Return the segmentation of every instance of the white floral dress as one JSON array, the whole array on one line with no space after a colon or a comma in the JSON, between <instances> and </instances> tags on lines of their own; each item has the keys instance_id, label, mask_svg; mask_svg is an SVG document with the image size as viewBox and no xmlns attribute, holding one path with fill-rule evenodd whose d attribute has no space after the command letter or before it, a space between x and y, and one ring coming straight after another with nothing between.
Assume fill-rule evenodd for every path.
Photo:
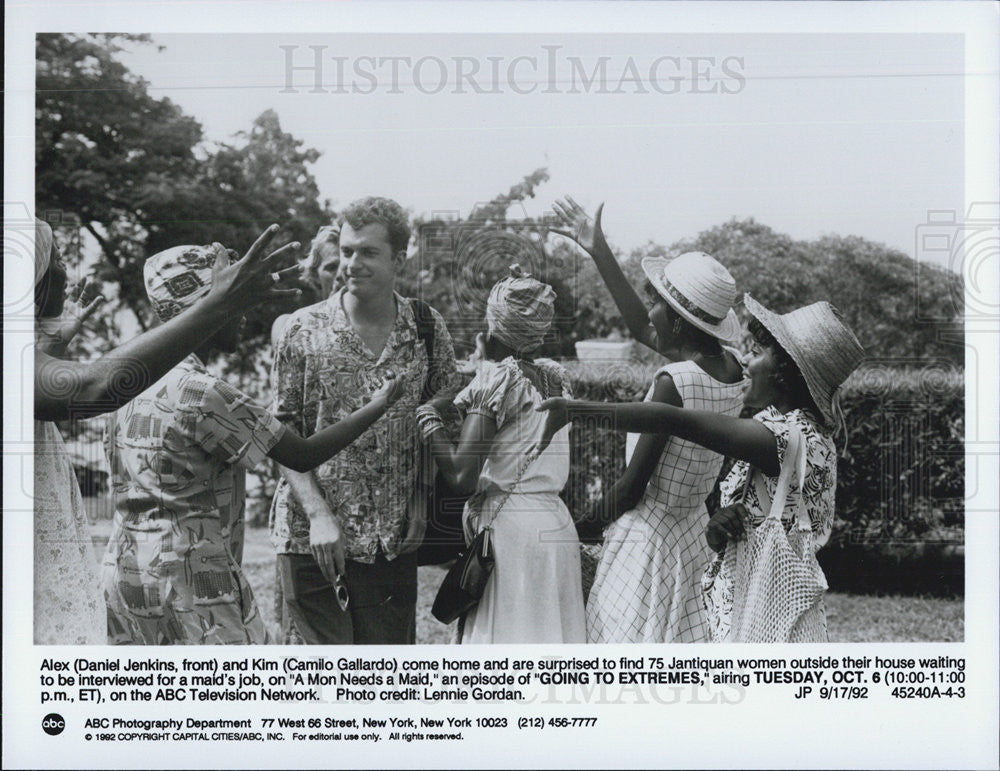
<instances>
[{"instance_id":1,"label":"white floral dress","mask_svg":"<svg viewBox=\"0 0 1000 771\"><path fill-rule=\"evenodd\" d=\"M707 642L708 634L707 620L701 596L701 578L712 557L704 537L707 516L705 501L721 471L722 456L696 444L670 436L639 504L616 520L605 532L604 544L587 607L588 641L606 643L643 642ZM745 382L725 383L716 380L691 361L668 364L657 371L645 400L651 399L658 376L669 374L685 408L710 411L734 417L740 413ZM630 435L630 454L637 436Z\"/></svg>"},{"instance_id":2,"label":"white floral dress","mask_svg":"<svg viewBox=\"0 0 1000 771\"><path fill-rule=\"evenodd\" d=\"M832 437L809 412L799 409L783 414L771 405L753 416L773 433L776 439L779 462L783 464L788 444L789 426L797 427L805 441L807 461L804 489L805 503L812 528L814 549L819 549L828 539L833 526L836 482L836 451ZM741 502L745 505L754 527L758 527L769 513L778 478L766 475L745 461L738 461L721 485L721 507ZM725 642L729 639L733 606L733 578L726 566L723 552L716 556L701 582L712 642ZM796 479L790 486L782 521L787 531L791 527L801 493L799 483ZM819 613L825 620L825 611ZM751 473L750 485L746 481Z\"/></svg>"},{"instance_id":3,"label":"white floral dress","mask_svg":"<svg viewBox=\"0 0 1000 771\"><path fill-rule=\"evenodd\" d=\"M574 522L559 495L569 476L569 426L559 431L544 452L528 465L518 481L518 472L542 436L546 415L535 410L543 398L533 384L524 376L513 357L497 363L485 362L474 379L454 400L457 407L467 413L479 413L495 420L498 429L481 472L476 494L467 502L464 514L468 539L478 528L492 523L495 566L480 603L465 617L461 643L585 643L585 624L580 567L580 550ZM568 396L566 372L554 362L542 359L535 362L541 376L554 384L555 392Z\"/></svg>"}]
</instances>

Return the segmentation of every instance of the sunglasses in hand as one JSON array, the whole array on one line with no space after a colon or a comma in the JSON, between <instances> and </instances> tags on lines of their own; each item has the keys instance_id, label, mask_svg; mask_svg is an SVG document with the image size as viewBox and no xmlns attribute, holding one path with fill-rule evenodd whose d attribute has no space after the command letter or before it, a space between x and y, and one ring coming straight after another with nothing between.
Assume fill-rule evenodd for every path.
<instances>
[{"instance_id":1,"label":"sunglasses in hand","mask_svg":"<svg viewBox=\"0 0 1000 771\"><path fill-rule=\"evenodd\" d=\"M349 606L349 595L347 587L344 581L343 576L338 574L334 580L333 586L337 602L341 609L341 610L346 612Z\"/></svg>"}]
</instances>

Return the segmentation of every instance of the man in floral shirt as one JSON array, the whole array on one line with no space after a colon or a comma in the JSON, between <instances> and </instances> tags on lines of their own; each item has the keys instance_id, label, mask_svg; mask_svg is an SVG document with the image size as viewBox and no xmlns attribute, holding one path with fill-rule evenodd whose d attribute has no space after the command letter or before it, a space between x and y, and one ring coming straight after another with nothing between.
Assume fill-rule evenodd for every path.
<instances>
[{"instance_id":1,"label":"man in floral shirt","mask_svg":"<svg viewBox=\"0 0 1000 771\"><path fill-rule=\"evenodd\" d=\"M277 551L286 635L293 630L307 644L403 644L415 642L416 554L426 523L425 501L429 474L421 468L414 411L420 400L429 369L426 348L418 333L413 305L394 291L396 273L402 268L410 235L406 214L396 202L382 198L365 198L350 205L341 216L340 247L345 285L323 301L293 313L276 345L273 379L276 390L274 412L278 419L306 437L344 417L366 401L390 371L407 383L406 394L359 440L313 472L302 474L285 469L271 508L271 534ZM451 388L457 380L453 346L442 318L433 310L435 373L437 390ZM339 576L347 588L350 604L342 610L334 586Z\"/></svg>"}]
</instances>

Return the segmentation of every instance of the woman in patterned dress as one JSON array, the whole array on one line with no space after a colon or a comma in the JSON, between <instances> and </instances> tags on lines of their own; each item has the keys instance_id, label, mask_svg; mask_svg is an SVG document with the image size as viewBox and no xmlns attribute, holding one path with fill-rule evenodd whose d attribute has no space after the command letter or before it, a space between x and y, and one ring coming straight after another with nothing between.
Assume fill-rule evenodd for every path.
<instances>
[{"instance_id":1,"label":"woman in patterned dress","mask_svg":"<svg viewBox=\"0 0 1000 771\"><path fill-rule=\"evenodd\" d=\"M646 642L702 642L708 639L707 619L701 597L701 577L712 556L702 536L708 518L704 503L721 469L722 455L665 432L628 436L629 463L623 476L582 519L579 528L591 531L606 526L600 560L587 604L588 640L603 643ZM736 297L735 282L722 265L705 253L687 253L673 260L646 257L641 264L658 297L654 307L641 317L643 305L618 266L601 229L601 208L591 225L585 213L571 198L555 207L569 231L559 231L575 240L593 257L635 338L672 361L658 370L644 400L736 417L741 410L744 387L742 368L733 350L720 343L737 337L741 328L731 307Z\"/></svg>"},{"instance_id":2,"label":"woman in patterned dress","mask_svg":"<svg viewBox=\"0 0 1000 771\"><path fill-rule=\"evenodd\" d=\"M584 643L585 625L580 569L579 541L570 514L559 496L569 474L568 430L543 452L537 450L546 420L535 408L548 396L569 395L567 373L552 360L533 358L531 354L541 344L553 318L555 294L551 287L522 274L514 265L514 276L494 285L487 306L488 334L482 342L483 360L474 379L453 401L465 415L457 447L447 439L436 401L417 409L423 440L429 444L439 469L453 486L473 494L463 512L468 542L480 528L492 526L495 567L478 605L463 618L460 643Z\"/></svg>"},{"instance_id":3,"label":"woman in patterned dress","mask_svg":"<svg viewBox=\"0 0 1000 771\"><path fill-rule=\"evenodd\" d=\"M236 309L246 309L265 301L285 298L295 290L277 288L271 274L284 248L263 257L263 250L278 228L271 225L236 264L219 266L213 274L214 290L170 322L136 337L93 362L64 361L66 346L101 300L98 296L72 312L66 302L67 273L47 222L35 220L35 288L36 346L34 361L34 641L39 644L101 644L105 638L106 622L90 531L76 477L55 421L92 417L120 407L169 370L208 336L220 328Z\"/></svg>"},{"instance_id":4,"label":"woman in patterned dress","mask_svg":"<svg viewBox=\"0 0 1000 771\"><path fill-rule=\"evenodd\" d=\"M244 644L268 642L268 635L241 566L246 472L267 456L296 471L308 471L336 454L372 425L403 392L403 379L388 378L370 402L344 419L306 439L289 430L262 406L206 370L201 360L213 351L233 352L243 317L239 314L219 332L205 340L201 347L109 420L106 436L116 514L103 565L109 644ZM229 259L222 245L174 247L149 258L144 267L145 287L157 315L166 322L211 290L213 264Z\"/></svg>"},{"instance_id":5,"label":"woman in patterned dress","mask_svg":"<svg viewBox=\"0 0 1000 771\"><path fill-rule=\"evenodd\" d=\"M742 537L747 527L758 527L769 512L793 432L804 438L806 467L804 481L793 479L781 517L787 531L792 526L801 499L810 519L814 549L825 543L832 527L836 478L835 430L843 430L843 419L839 406L839 388L865 356L859 341L828 302L818 302L783 315L772 313L746 294L744 304L753 317L754 352L747 368L751 380L745 403L758 411L752 419L731 418L704 411L681 410L662 404L615 405L551 400L541 406L550 413L546 434L562 429L568 420L588 415L609 415L625 428L667 431L738 460L722 487L722 507L713 515L706 530L706 541L719 554L705 575L703 588L712 642L729 641L735 587L724 558L729 543ZM809 628L802 640L821 641L827 637L822 601L810 613Z\"/></svg>"}]
</instances>

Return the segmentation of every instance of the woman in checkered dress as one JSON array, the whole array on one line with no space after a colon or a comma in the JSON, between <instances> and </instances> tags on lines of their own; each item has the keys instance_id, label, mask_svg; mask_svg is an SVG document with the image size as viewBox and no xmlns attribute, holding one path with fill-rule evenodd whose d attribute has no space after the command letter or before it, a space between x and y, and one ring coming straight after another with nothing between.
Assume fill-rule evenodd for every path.
<instances>
[{"instance_id":1,"label":"woman in checkered dress","mask_svg":"<svg viewBox=\"0 0 1000 771\"><path fill-rule=\"evenodd\" d=\"M676 437L668 437L657 461L654 448L663 443L660 435L629 435L630 465L621 485L612 494L627 505L644 475L641 468L654 461L655 467L636 505L611 524L604 534L604 544L587 608L588 638L591 642L704 642L710 638L701 593L701 578L713 555L703 536L708 517L704 503L721 469L722 455ZM740 414L743 396L743 382L723 383L704 372L696 361L681 361L659 369L645 401L673 401L655 398L672 387L685 409L707 410L734 417ZM646 452L637 452L639 442L646 442Z\"/></svg>"},{"instance_id":2,"label":"woman in checkered dress","mask_svg":"<svg viewBox=\"0 0 1000 771\"><path fill-rule=\"evenodd\" d=\"M721 455L663 432L630 436L627 471L580 524L585 535L611 523L604 535L604 544L587 607L588 640L592 642L704 642L710 637L701 592L701 578L712 556L703 535L707 519L705 501L721 469ZM742 368L734 352L719 341L735 339L741 329L732 307L736 295L735 282L722 265L704 253L687 253L673 260L646 258L641 265L658 297L649 313L622 273L601 231L601 208L593 225L579 206L570 199L555 208L570 230L562 232L584 247L594 259L634 337L674 362L658 369L645 400L737 417L741 409L744 388Z\"/></svg>"}]
</instances>

